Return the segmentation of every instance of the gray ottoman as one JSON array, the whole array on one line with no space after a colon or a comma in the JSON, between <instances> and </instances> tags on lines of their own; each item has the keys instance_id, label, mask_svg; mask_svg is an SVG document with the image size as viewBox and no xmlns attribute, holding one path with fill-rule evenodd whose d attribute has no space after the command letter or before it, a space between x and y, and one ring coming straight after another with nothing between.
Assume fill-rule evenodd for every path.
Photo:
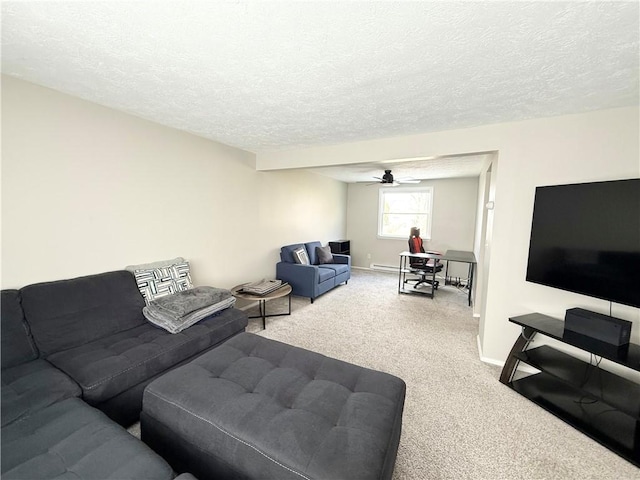
<instances>
[{"instance_id":1,"label":"gray ottoman","mask_svg":"<svg viewBox=\"0 0 640 480\"><path fill-rule=\"evenodd\" d=\"M144 395L141 423L142 438L178 471L190 471L202 480L208 478L301 479L388 479L392 476L400 435L406 384L397 377L332 359L316 353L247 333L242 333L189 363L164 375L147 386Z\"/></svg>"}]
</instances>

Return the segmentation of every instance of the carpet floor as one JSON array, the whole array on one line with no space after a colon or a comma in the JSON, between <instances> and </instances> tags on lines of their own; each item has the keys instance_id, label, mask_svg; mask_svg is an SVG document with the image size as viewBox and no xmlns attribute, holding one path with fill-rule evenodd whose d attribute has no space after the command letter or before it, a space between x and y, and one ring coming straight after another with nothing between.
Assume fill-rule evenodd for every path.
<instances>
[{"instance_id":1,"label":"carpet floor","mask_svg":"<svg viewBox=\"0 0 640 480\"><path fill-rule=\"evenodd\" d=\"M417 295L398 295L397 276L393 274L354 269L349 283L338 287L320 297L312 304L306 298L292 297L292 315L268 318L266 330L262 330L261 319L251 319L247 331L353 363L393 374L405 380L407 387L401 440L393 480L423 479L640 479L639 469L505 386L499 382L500 368L479 361L477 347L478 320L473 317L464 292L450 286L439 288L434 299ZM285 298L267 303L267 313L277 313L287 309ZM248 313L253 316L258 312L251 308ZM136 424L130 431L138 433Z\"/></svg>"}]
</instances>

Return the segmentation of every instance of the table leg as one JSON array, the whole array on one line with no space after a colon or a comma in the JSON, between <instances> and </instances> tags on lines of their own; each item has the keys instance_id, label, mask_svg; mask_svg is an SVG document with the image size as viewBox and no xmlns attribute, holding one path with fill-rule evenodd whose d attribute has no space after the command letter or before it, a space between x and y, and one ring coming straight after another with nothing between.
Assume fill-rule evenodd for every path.
<instances>
[{"instance_id":1,"label":"table leg","mask_svg":"<svg viewBox=\"0 0 640 480\"><path fill-rule=\"evenodd\" d=\"M431 298L435 298L436 282L436 269L437 264L434 260L434 265L432 269L432 273L431 294Z\"/></svg>"},{"instance_id":2,"label":"table leg","mask_svg":"<svg viewBox=\"0 0 640 480\"><path fill-rule=\"evenodd\" d=\"M266 314L266 304L268 299L262 299L258 300L259 312L259 316L251 316L248 318L258 318L262 319L263 326L263 330L266 329L266 318L269 317L282 316L287 315L291 315L291 295L290 293L287 295L288 299L288 312L284 313Z\"/></svg>"},{"instance_id":3,"label":"table leg","mask_svg":"<svg viewBox=\"0 0 640 480\"><path fill-rule=\"evenodd\" d=\"M469 279L468 286L469 290L468 295L468 306L472 306L472 289L473 283L474 265L473 263L469 263Z\"/></svg>"},{"instance_id":4,"label":"table leg","mask_svg":"<svg viewBox=\"0 0 640 480\"><path fill-rule=\"evenodd\" d=\"M447 285L448 276L449 264L449 260L446 260L445 275L445 285Z\"/></svg>"}]
</instances>

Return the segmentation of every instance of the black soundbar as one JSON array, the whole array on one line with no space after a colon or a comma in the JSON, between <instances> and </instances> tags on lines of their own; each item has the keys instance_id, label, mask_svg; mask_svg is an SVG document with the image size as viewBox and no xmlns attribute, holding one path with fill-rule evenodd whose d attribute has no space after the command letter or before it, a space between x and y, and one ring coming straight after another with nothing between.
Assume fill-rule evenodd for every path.
<instances>
[{"instance_id":1,"label":"black soundbar","mask_svg":"<svg viewBox=\"0 0 640 480\"><path fill-rule=\"evenodd\" d=\"M614 345L624 345L630 343L630 338L632 323L628 321L586 310L579 308L566 309L564 329L570 331L583 335Z\"/></svg>"}]
</instances>

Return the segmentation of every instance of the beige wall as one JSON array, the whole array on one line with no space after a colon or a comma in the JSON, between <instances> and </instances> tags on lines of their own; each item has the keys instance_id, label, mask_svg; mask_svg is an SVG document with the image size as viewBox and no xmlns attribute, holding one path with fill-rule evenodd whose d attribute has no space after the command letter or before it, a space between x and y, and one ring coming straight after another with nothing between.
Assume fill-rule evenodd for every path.
<instances>
[{"instance_id":1,"label":"beige wall","mask_svg":"<svg viewBox=\"0 0 640 480\"><path fill-rule=\"evenodd\" d=\"M535 185L540 185L640 177L639 108L627 108L340 145L254 155L11 78L2 78L2 288L18 287L31 283L118 269L126 265L182 255L192 261L195 283L229 287L238 282L274 275L279 246L307 239L330 240L355 235L351 221L347 229L347 187L340 182L287 168L376 161L396 158L496 151L500 168L491 171L492 193L495 204L487 236L492 248L483 275L487 294L480 316L480 352L490 361L503 361L519 331L507 317L537 311L562 318L566 308L577 306L607 313L607 302L524 282ZM614 304L613 315L634 321L633 340L640 341L640 310Z\"/></svg>"},{"instance_id":2,"label":"beige wall","mask_svg":"<svg viewBox=\"0 0 640 480\"><path fill-rule=\"evenodd\" d=\"M425 157L477 152L496 152L499 167L491 172L492 194L496 206L490 218L489 240L491 253L486 266L479 265L479 275L486 276L486 304L480 313L481 353L488 361L503 362L520 329L508 322L508 317L535 311L562 318L566 309L575 306L608 313L609 304L605 301L525 282L525 275L535 186L541 185L621 179L640 176L639 110L636 106L602 111L463 129L330 146L259 154L256 161L258 170L285 168L292 165L313 166L379 161L397 158ZM636 342L640 341L640 310L614 304L613 315L634 321L632 336Z\"/></svg>"},{"instance_id":3,"label":"beige wall","mask_svg":"<svg viewBox=\"0 0 640 480\"><path fill-rule=\"evenodd\" d=\"M300 171L256 172L255 155L9 77L2 76L2 288L20 287L32 283L120 269L129 264L183 256L191 261L195 284L230 287L240 282L274 276L280 245L301 241L320 240L324 242L345 236L347 188L344 183Z\"/></svg>"},{"instance_id":4,"label":"beige wall","mask_svg":"<svg viewBox=\"0 0 640 480\"><path fill-rule=\"evenodd\" d=\"M445 252L447 249L466 250L473 250L478 184L478 178L459 178L423 181L419 187L433 186L433 215L431 240L425 240L425 249ZM380 187L375 185L357 184L350 184L348 190L347 227L347 237L351 242L352 265L368 268L372 263L397 267L399 259L398 253L408 249L407 239L381 239L377 237L378 221L378 204ZM451 264L451 276L466 276L467 269L461 264ZM398 190L415 186L409 184L407 187L399 186L394 188Z\"/></svg>"}]
</instances>

